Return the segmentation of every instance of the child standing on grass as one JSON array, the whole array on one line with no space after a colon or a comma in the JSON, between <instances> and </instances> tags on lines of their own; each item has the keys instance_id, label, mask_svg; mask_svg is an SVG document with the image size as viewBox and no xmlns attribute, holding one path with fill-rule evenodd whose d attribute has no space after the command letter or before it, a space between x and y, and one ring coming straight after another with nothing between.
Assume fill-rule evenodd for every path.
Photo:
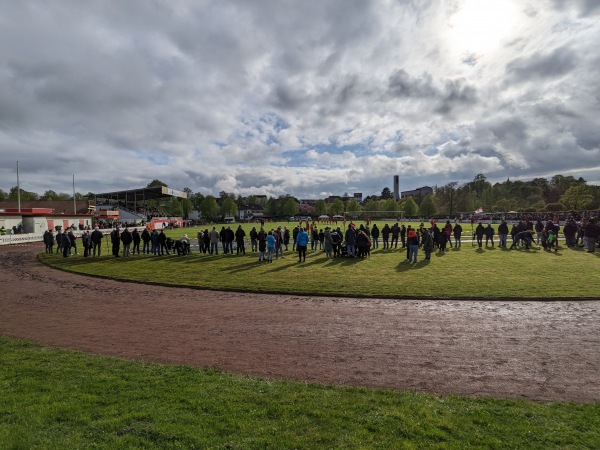
<instances>
[{"instance_id":1,"label":"child standing on grass","mask_svg":"<svg viewBox=\"0 0 600 450\"><path fill-rule=\"evenodd\" d=\"M266 243L267 248L268 262L271 263L273 262L273 255L275 251L275 247L276 241L274 236L273 235L273 231L269 231L267 236Z\"/></svg>"}]
</instances>

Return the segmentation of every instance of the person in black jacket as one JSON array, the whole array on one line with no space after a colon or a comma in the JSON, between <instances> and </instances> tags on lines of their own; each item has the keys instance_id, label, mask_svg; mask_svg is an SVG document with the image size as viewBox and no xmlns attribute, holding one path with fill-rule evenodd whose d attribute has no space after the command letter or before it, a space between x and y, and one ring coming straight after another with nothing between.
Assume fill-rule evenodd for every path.
<instances>
[{"instance_id":1,"label":"person in black jacket","mask_svg":"<svg viewBox=\"0 0 600 450\"><path fill-rule=\"evenodd\" d=\"M383 249L387 249L390 248L389 243L389 236L391 232L389 225L386 223L382 229L382 231Z\"/></svg>"},{"instance_id":2,"label":"person in black jacket","mask_svg":"<svg viewBox=\"0 0 600 450\"><path fill-rule=\"evenodd\" d=\"M488 224L486 228L485 227L486 247L487 247L490 240L491 242L492 247L494 247L494 236L495 232L491 224Z\"/></svg>"},{"instance_id":3,"label":"person in black jacket","mask_svg":"<svg viewBox=\"0 0 600 450\"><path fill-rule=\"evenodd\" d=\"M132 234L133 246L132 254L136 254L136 250L138 255L140 254L140 247L141 237L136 227L133 231L131 234Z\"/></svg>"},{"instance_id":4,"label":"person in black jacket","mask_svg":"<svg viewBox=\"0 0 600 450\"><path fill-rule=\"evenodd\" d=\"M143 245L143 250L142 250L144 254L150 254L150 246L151 236L149 230L145 227L141 234L141 238L144 244Z\"/></svg>"},{"instance_id":5,"label":"person in black jacket","mask_svg":"<svg viewBox=\"0 0 600 450\"><path fill-rule=\"evenodd\" d=\"M258 239L258 233L256 229L256 227L253 227L249 234L250 235L251 245L251 251L254 252L258 250L258 242L257 237ZM295 246L295 239L296 235L295 233L294 238L294 248ZM296 228L294 231L296 233Z\"/></svg>"},{"instance_id":6,"label":"person in black jacket","mask_svg":"<svg viewBox=\"0 0 600 450\"><path fill-rule=\"evenodd\" d=\"M111 233L111 235L112 253L114 257L120 257L119 253L120 249L120 231L118 225Z\"/></svg>"},{"instance_id":7,"label":"person in black jacket","mask_svg":"<svg viewBox=\"0 0 600 450\"><path fill-rule=\"evenodd\" d=\"M100 231L98 227L95 227L94 231L91 234L91 239L93 246L93 250L92 250L94 258L97 255L99 258L101 255L101 246L102 240L104 236L103 235Z\"/></svg>"},{"instance_id":8,"label":"person in black jacket","mask_svg":"<svg viewBox=\"0 0 600 450\"><path fill-rule=\"evenodd\" d=\"M460 249L461 245L461 238L463 229L460 223L456 223L454 227L453 226L453 231L455 242L455 247Z\"/></svg>"},{"instance_id":9,"label":"person in black jacket","mask_svg":"<svg viewBox=\"0 0 600 450\"><path fill-rule=\"evenodd\" d=\"M130 249L132 241L133 240L131 232L129 231L127 227L126 227L122 233L121 236L121 240L123 244L123 256L125 257L129 257L130 255Z\"/></svg>"},{"instance_id":10,"label":"person in black jacket","mask_svg":"<svg viewBox=\"0 0 600 450\"><path fill-rule=\"evenodd\" d=\"M372 244L373 248L378 248L379 242L378 243L379 237L379 233L380 235L379 229L377 226L377 224L374 224L371 230Z\"/></svg>"},{"instance_id":11,"label":"person in black jacket","mask_svg":"<svg viewBox=\"0 0 600 450\"><path fill-rule=\"evenodd\" d=\"M167 241L167 237L162 229L158 235L158 242L160 247L159 252L160 255L164 255L165 251L168 256L170 253L166 245Z\"/></svg>"},{"instance_id":12,"label":"person in black jacket","mask_svg":"<svg viewBox=\"0 0 600 450\"><path fill-rule=\"evenodd\" d=\"M239 225L238 228L235 233L236 243L237 249L235 253L239 255L241 253L245 255L245 250L244 239L246 234L241 225Z\"/></svg>"},{"instance_id":13,"label":"person in black jacket","mask_svg":"<svg viewBox=\"0 0 600 450\"><path fill-rule=\"evenodd\" d=\"M567 247L572 248L575 246L577 229L577 225L573 218L569 217L563 229L563 233L565 237Z\"/></svg>"},{"instance_id":14,"label":"person in black jacket","mask_svg":"<svg viewBox=\"0 0 600 450\"><path fill-rule=\"evenodd\" d=\"M498 228L499 242L499 247L506 248L507 242L507 237L509 233L508 225L507 224L505 220L502 220L502 221Z\"/></svg>"},{"instance_id":15,"label":"person in black jacket","mask_svg":"<svg viewBox=\"0 0 600 450\"><path fill-rule=\"evenodd\" d=\"M482 248L482 240L485 233L485 229L482 224L480 221L475 231L475 234L477 239L478 247L481 248Z\"/></svg>"}]
</instances>

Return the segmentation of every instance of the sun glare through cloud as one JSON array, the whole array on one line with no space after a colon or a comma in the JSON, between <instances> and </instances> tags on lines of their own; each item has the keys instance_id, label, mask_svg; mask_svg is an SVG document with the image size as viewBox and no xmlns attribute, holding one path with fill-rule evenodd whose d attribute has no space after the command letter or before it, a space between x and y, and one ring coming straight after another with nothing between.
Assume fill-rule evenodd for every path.
<instances>
[{"instance_id":1,"label":"sun glare through cloud","mask_svg":"<svg viewBox=\"0 0 600 450\"><path fill-rule=\"evenodd\" d=\"M449 19L449 41L453 51L462 54L466 53L480 55L484 55L497 49L503 41L511 36L511 32L516 28L518 19L518 11L516 6L511 0L467 0Z\"/></svg>"}]
</instances>

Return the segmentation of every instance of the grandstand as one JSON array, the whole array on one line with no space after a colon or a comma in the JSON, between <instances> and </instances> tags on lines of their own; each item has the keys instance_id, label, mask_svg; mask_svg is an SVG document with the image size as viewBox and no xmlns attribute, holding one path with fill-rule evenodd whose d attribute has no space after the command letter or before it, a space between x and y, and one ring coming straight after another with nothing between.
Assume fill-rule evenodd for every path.
<instances>
[{"instance_id":1,"label":"grandstand","mask_svg":"<svg viewBox=\"0 0 600 450\"><path fill-rule=\"evenodd\" d=\"M171 198L187 198L187 193L164 186L156 186L144 188L95 194L96 203L95 207L97 217L104 217L108 218L112 217L116 221L128 223L141 223L150 222L153 228L157 227L161 228L167 224L176 223L181 226L184 220L180 217L169 217L163 214L159 208L161 200L165 200Z\"/></svg>"}]
</instances>

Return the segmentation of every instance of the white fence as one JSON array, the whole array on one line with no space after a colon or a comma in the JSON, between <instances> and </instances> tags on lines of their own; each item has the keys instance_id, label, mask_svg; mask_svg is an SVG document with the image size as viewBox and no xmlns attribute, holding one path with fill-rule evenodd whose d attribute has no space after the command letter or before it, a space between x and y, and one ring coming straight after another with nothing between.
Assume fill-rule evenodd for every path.
<instances>
[{"instance_id":1,"label":"white fence","mask_svg":"<svg viewBox=\"0 0 600 450\"><path fill-rule=\"evenodd\" d=\"M43 234L29 233L31 234L11 234L0 236L0 245L4 245L24 243L33 242L43 242Z\"/></svg>"}]
</instances>

